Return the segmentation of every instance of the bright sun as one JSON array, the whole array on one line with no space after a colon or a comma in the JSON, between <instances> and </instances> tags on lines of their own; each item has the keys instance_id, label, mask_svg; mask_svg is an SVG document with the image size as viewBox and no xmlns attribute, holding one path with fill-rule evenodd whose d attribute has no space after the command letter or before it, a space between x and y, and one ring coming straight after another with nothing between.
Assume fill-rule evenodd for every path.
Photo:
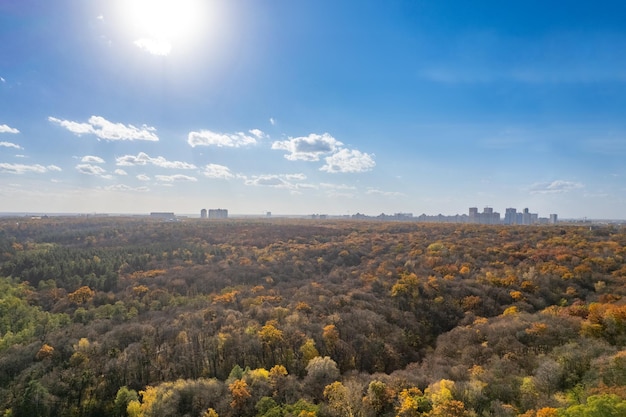
<instances>
[{"instance_id":1,"label":"bright sun","mask_svg":"<svg viewBox=\"0 0 626 417\"><path fill-rule=\"evenodd\" d=\"M136 38L134 44L155 55L168 55L175 44L188 42L201 28L205 12L202 0L127 0L123 2L126 15Z\"/></svg>"}]
</instances>

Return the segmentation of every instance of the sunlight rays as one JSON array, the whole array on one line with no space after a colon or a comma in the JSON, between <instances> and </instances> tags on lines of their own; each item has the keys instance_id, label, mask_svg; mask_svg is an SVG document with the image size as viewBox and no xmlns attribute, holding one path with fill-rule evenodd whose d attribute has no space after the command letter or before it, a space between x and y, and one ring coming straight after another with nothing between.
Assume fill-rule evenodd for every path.
<instances>
[{"instance_id":1,"label":"sunlight rays","mask_svg":"<svg viewBox=\"0 0 626 417\"><path fill-rule=\"evenodd\" d=\"M140 48L154 55L168 55L176 45L183 45L192 41L194 37L198 36L206 23L208 15L206 5L209 3L198 0L132 0L120 3L129 28L134 38L134 44Z\"/></svg>"}]
</instances>

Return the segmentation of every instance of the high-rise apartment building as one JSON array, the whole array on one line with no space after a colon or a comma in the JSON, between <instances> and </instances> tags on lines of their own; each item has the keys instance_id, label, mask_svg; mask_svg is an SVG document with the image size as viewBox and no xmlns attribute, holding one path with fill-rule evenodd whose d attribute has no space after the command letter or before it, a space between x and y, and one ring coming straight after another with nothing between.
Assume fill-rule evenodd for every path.
<instances>
[{"instance_id":1,"label":"high-rise apartment building","mask_svg":"<svg viewBox=\"0 0 626 417\"><path fill-rule=\"evenodd\" d=\"M471 207L469 210L469 223L486 224L500 224L500 215L498 212L494 212L491 207L485 207L482 213L478 213L478 209L475 207Z\"/></svg>"},{"instance_id":2,"label":"high-rise apartment building","mask_svg":"<svg viewBox=\"0 0 626 417\"><path fill-rule=\"evenodd\" d=\"M517 224L517 212L516 208L506 208L505 211L504 224L511 225Z\"/></svg>"},{"instance_id":3,"label":"high-rise apartment building","mask_svg":"<svg viewBox=\"0 0 626 417\"><path fill-rule=\"evenodd\" d=\"M211 219L224 219L228 218L228 210L224 209L209 209L208 214L208 218Z\"/></svg>"}]
</instances>

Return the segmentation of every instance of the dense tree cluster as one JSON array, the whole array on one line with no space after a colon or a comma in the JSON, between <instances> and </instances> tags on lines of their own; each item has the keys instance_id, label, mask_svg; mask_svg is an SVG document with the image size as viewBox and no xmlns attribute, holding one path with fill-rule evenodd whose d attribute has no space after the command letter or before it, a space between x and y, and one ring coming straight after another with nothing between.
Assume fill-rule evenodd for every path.
<instances>
[{"instance_id":1,"label":"dense tree cluster","mask_svg":"<svg viewBox=\"0 0 626 417\"><path fill-rule=\"evenodd\" d=\"M248 220L159 222L147 218L92 218L8 219L0 220L0 412L7 416L350 416L525 416L625 416L626 410L626 230L615 227L549 226L496 226L348 221Z\"/></svg>"}]
</instances>

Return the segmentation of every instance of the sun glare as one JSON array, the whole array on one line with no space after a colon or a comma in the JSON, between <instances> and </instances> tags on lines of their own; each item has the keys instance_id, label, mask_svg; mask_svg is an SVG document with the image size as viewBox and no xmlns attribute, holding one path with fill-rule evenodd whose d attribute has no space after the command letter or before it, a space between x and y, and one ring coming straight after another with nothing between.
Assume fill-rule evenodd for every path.
<instances>
[{"instance_id":1,"label":"sun glare","mask_svg":"<svg viewBox=\"0 0 626 417\"><path fill-rule=\"evenodd\" d=\"M187 43L201 30L206 11L202 0L128 0L123 2L124 6L124 12L131 30L135 37L134 44L152 53L158 55L168 55L172 48L178 44Z\"/></svg>"}]
</instances>

